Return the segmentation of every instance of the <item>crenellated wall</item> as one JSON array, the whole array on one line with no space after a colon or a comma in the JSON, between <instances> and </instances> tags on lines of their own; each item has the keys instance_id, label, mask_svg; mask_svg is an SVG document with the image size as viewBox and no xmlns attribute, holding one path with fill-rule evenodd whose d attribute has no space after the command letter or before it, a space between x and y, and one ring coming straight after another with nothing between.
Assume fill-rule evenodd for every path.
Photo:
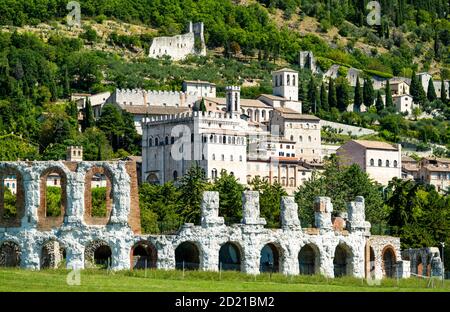
<instances>
[{"instance_id":1,"label":"crenellated wall","mask_svg":"<svg viewBox=\"0 0 450 312\"><path fill-rule=\"evenodd\" d=\"M13 266L17 264L26 269L40 269L44 267L55 267L65 255L67 268L82 268L91 266L102 248L109 250L110 267L115 270L137 268L140 260L144 259L147 266L163 269L188 268L197 268L201 270L215 271L232 267L245 273L258 274L267 270L289 274L320 274L330 277L349 275L361 278L367 276L367 254L368 246L375 250L375 265L381 267L386 248L391 248L395 256L394 265L401 264L399 239L390 237L378 238L369 235L370 224L365 220L364 199L358 196L349 206L347 227L342 230L334 229L331 222L332 204L329 198L321 197L315 201L316 228L301 228L297 205L292 197L283 197L281 201L280 228L265 228L266 220L260 216L259 192L245 191L242 196L243 206L241 223L228 225L219 214L219 193L205 191L201 205L201 225L185 224L174 235L139 235L140 228L136 178L132 162L1 162L0 173L15 170L22 178L24 199L23 212L19 226L0 226L0 265ZM65 186L67 194L64 217L61 224L50 228L40 227L47 217L38 214L41 203L40 175L53 169L58 169L66 178ZM90 173L100 168L110 180L111 208L104 224L94 224L86 215L90 203L85 199ZM384 269L378 269L376 277L381 279ZM399 277L410 276L400 269ZM147 256L142 256L142 249L147 250ZM140 249L138 256L137 245Z\"/></svg>"}]
</instances>

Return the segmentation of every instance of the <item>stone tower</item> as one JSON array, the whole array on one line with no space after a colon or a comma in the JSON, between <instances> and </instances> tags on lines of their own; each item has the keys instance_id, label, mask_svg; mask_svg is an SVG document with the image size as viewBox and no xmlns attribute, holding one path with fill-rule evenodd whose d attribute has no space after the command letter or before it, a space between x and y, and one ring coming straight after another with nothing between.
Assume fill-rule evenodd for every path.
<instances>
[{"instance_id":1,"label":"stone tower","mask_svg":"<svg viewBox=\"0 0 450 312\"><path fill-rule=\"evenodd\" d=\"M79 162L83 161L83 147L81 146L69 146L68 148L67 146L66 160L72 162Z\"/></svg>"},{"instance_id":2,"label":"stone tower","mask_svg":"<svg viewBox=\"0 0 450 312\"><path fill-rule=\"evenodd\" d=\"M240 102L240 87L238 86L228 86L225 88L226 92L226 102L227 112L232 113L241 113Z\"/></svg>"},{"instance_id":3,"label":"stone tower","mask_svg":"<svg viewBox=\"0 0 450 312\"><path fill-rule=\"evenodd\" d=\"M273 95L282 97L290 101L298 101L298 72L287 68L285 68L280 70L272 72L273 91Z\"/></svg>"}]
</instances>

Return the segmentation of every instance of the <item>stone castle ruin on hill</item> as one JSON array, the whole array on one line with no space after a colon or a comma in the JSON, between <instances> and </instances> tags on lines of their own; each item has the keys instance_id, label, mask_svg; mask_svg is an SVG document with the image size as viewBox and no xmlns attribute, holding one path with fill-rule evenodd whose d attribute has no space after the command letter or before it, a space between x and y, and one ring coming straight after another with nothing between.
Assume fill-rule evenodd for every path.
<instances>
[{"instance_id":1,"label":"stone castle ruin on hill","mask_svg":"<svg viewBox=\"0 0 450 312\"><path fill-rule=\"evenodd\" d=\"M185 34L168 37L157 37L153 39L152 44L149 50L149 57L154 58L169 56L174 60L182 60L189 54L206 56L206 48L204 36L204 25L202 22L196 23L189 22L188 28L188 32Z\"/></svg>"},{"instance_id":2,"label":"stone castle ruin on hill","mask_svg":"<svg viewBox=\"0 0 450 312\"><path fill-rule=\"evenodd\" d=\"M365 207L364 198L358 197L348 205L348 219L332 218L333 206L328 197L317 197L315 204L315 228L302 228L298 215L298 207L292 196L281 199L280 229L265 228L265 219L260 217L259 192L247 191L243 193L243 218L239 224L227 225L219 214L219 194L215 192L205 192L201 206L201 225L185 224L173 235L150 235L141 233L137 176L134 162L37 161L33 162L0 162L0 266L17 267L28 269L56 268L63 262L67 268L87 268L106 262L111 269L119 270L143 268L174 269L196 269L209 271L234 270L256 275L262 272L280 272L286 274L321 274L331 278L346 275L362 278L410 277L410 261L401 260L400 239L388 236L375 236L370 234L370 224L365 219ZM57 173L61 178L62 204L60 216L52 217L47 215L45 188L48 175ZM90 182L97 173L106 176L106 217L95 217L92 213ZM12 216L5 214L5 188L3 177L15 175L17 183L16 213ZM428 269L425 263L422 273Z\"/></svg>"}]
</instances>

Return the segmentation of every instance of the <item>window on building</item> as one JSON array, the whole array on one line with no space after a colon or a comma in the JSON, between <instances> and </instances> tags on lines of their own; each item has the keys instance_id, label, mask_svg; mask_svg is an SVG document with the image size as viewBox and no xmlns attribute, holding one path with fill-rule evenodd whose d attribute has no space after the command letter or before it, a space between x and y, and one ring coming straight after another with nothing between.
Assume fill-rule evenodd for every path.
<instances>
[{"instance_id":1,"label":"window on building","mask_svg":"<svg viewBox=\"0 0 450 312\"><path fill-rule=\"evenodd\" d=\"M155 146L158 146L159 144L159 139L157 138L155 138Z\"/></svg>"},{"instance_id":2,"label":"window on building","mask_svg":"<svg viewBox=\"0 0 450 312\"><path fill-rule=\"evenodd\" d=\"M292 77L292 85L295 86L296 84L296 78L294 74Z\"/></svg>"},{"instance_id":3,"label":"window on building","mask_svg":"<svg viewBox=\"0 0 450 312\"><path fill-rule=\"evenodd\" d=\"M173 178L175 181L178 177L178 172L175 170L173 173Z\"/></svg>"},{"instance_id":4,"label":"window on building","mask_svg":"<svg viewBox=\"0 0 450 312\"><path fill-rule=\"evenodd\" d=\"M192 132L191 137L191 142L194 142L194 135Z\"/></svg>"},{"instance_id":5,"label":"window on building","mask_svg":"<svg viewBox=\"0 0 450 312\"><path fill-rule=\"evenodd\" d=\"M312 141L311 136L308 136L308 142L311 142Z\"/></svg>"},{"instance_id":6,"label":"window on building","mask_svg":"<svg viewBox=\"0 0 450 312\"><path fill-rule=\"evenodd\" d=\"M242 162L243 160L243 158L241 154L239 157L239 161Z\"/></svg>"},{"instance_id":7,"label":"window on building","mask_svg":"<svg viewBox=\"0 0 450 312\"><path fill-rule=\"evenodd\" d=\"M290 137L291 142L292 141L294 140L294 136L292 134Z\"/></svg>"},{"instance_id":8,"label":"window on building","mask_svg":"<svg viewBox=\"0 0 450 312\"><path fill-rule=\"evenodd\" d=\"M287 75L287 83L286 81L288 87L290 84L290 75Z\"/></svg>"},{"instance_id":9,"label":"window on building","mask_svg":"<svg viewBox=\"0 0 450 312\"><path fill-rule=\"evenodd\" d=\"M217 169L213 168L215 169L212 169L211 174L212 179L216 179L217 177Z\"/></svg>"},{"instance_id":10,"label":"window on building","mask_svg":"<svg viewBox=\"0 0 450 312\"><path fill-rule=\"evenodd\" d=\"M234 161L233 155L230 155L230 161Z\"/></svg>"},{"instance_id":11,"label":"window on building","mask_svg":"<svg viewBox=\"0 0 450 312\"><path fill-rule=\"evenodd\" d=\"M382 165L382 160L380 159L378 159L378 166L381 167Z\"/></svg>"},{"instance_id":12,"label":"window on building","mask_svg":"<svg viewBox=\"0 0 450 312\"><path fill-rule=\"evenodd\" d=\"M302 142L303 141L303 137L301 135L299 138L299 142Z\"/></svg>"},{"instance_id":13,"label":"window on building","mask_svg":"<svg viewBox=\"0 0 450 312\"><path fill-rule=\"evenodd\" d=\"M213 161L216 160L215 154L212 154L212 159Z\"/></svg>"},{"instance_id":14,"label":"window on building","mask_svg":"<svg viewBox=\"0 0 450 312\"><path fill-rule=\"evenodd\" d=\"M220 160L225 161L225 157L222 153L221 158L222 159Z\"/></svg>"},{"instance_id":15,"label":"window on building","mask_svg":"<svg viewBox=\"0 0 450 312\"><path fill-rule=\"evenodd\" d=\"M393 164L396 169L398 165L398 163L395 159L393 163Z\"/></svg>"},{"instance_id":16,"label":"window on building","mask_svg":"<svg viewBox=\"0 0 450 312\"><path fill-rule=\"evenodd\" d=\"M151 137L148 141L148 146L151 147L153 146L153 140Z\"/></svg>"},{"instance_id":17,"label":"window on building","mask_svg":"<svg viewBox=\"0 0 450 312\"><path fill-rule=\"evenodd\" d=\"M390 167L390 163L389 160L386 160L386 167Z\"/></svg>"},{"instance_id":18,"label":"window on building","mask_svg":"<svg viewBox=\"0 0 450 312\"><path fill-rule=\"evenodd\" d=\"M175 140L175 139L172 135L171 140L171 144L174 144Z\"/></svg>"},{"instance_id":19,"label":"window on building","mask_svg":"<svg viewBox=\"0 0 450 312\"><path fill-rule=\"evenodd\" d=\"M169 139L167 135L165 138L165 145L168 145L169 143Z\"/></svg>"},{"instance_id":20,"label":"window on building","mask_svg":"<svg viewBox=\"0 0 450 312\"><path fill-rule=\"evenodd\" d=\"M374 166L374 159L370 159L370 166Z\"/></svg>"}]
</instances>

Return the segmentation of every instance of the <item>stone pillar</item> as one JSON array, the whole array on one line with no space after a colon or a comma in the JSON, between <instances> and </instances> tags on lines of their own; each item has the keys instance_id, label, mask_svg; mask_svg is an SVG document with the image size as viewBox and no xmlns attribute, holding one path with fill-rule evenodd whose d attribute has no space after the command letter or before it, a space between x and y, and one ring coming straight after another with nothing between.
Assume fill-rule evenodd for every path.
<instances>
[{"instance_id":1,"label":"stone pillar","mask_svg":"<svg viewBox=\"0 0 450 312\"><path fill-rule=\"evenodd\" d=\"M245 191L242 196L243 208L243 218L241 222L246 225L259 225L261 226L266 224L266 220L264 218L260 218L259 194L260 192L254 191Z\"/></svg>"},{"instance_id":2,"label":"stone pillar","mask_svg":"<svg viewBox=\"0 0 450 312\"><path fill-rule=\"evenodd\" d=\"M67 177L67 203L66 216L64 222L67 224L77 224L81 225L83 221L84 207L84 189L85 187L84 174L77 172L70 173Z\"/></svg>"},{"instance_id":3,"label":"stone pillar","mask_svg":"<svg viewBox=\"0 0 450 312\"><path fill-rule=\"evenodd\" d=\"M119 162L118 167L112 170L113 176L112 186L113 198L113 204L110 221L111 224L118 224L122 226L128 226L128 218L130 211L130 177L127 172L125 166L125 162Z\"/></svg>"},{"instance_id":4,"label":"stone pillar","mask_svg":"<svg viewBox=\"0 0 450 312\"><path fill-rule=\"evenodd\" d=\"M30 171L22 175L23 180L24 194L23 192L24 198L23 202L24 204L24 214L21 221L21 226L36 226L38 222L38 211L40 204L40 195L39 191L40 187L40 179L39 174L33 172L31 168Z\"/></svg>"},{"instance_id":5,"label":"stone pillar","mask_svg":"<svg viewBox=\"0 0 450 312\"><path fill-rule=\"evenodd\" d=\"M201 226L204 228L220 226L224 224L224 218L219 216L219 192L204 192L202 201L201 206Z\"/></svg>"},{"instance_id":6,"label":"stone pillar","mask_svg":"<svg viewBox=\"0 0 450 312\"><path fill-rule=\"evenodd\" d=\"M165 236L158 237L158 240L155 246L157 250L157 267L158 269L167 270L174 270L176 266L175 261L175 249L172 243L173 242L168 241L166 236Z\"/></svg>"},{"instance_id":7,"label":"stone pillar","mask_svg":"<svg viewBox=\"0 0 450 312\"><path fill-rule=\"evenodd\" d=\"M334 230L333 229L331 218L331 214L333 210L333 206L329 197L317 197L315 200L314 204L315 208L315 227L321 230L328 231Z\"/></svg>"},{"instance_id":8,"label":"stone pillar","mask_svg":"<svg viewBox=\"0 0 450 312\"><path fill-rule=\"evenodd\" d=\"M400 278L410 278L411 274L410 269L411 265L410 261L402 260L403 261L399 261L396 263L397 273L397 277Z\"/></svg>"},{"instance_id":9,"label":"stone pillar","mask_svg":"<svg viewBox=\"0 0 450 312\"><path fill-rule=\"evenodd\" d=\"M348 205L348 218L349 222L347 227L350 232L363 231L366 235L370 235L370 228L371 226L369 222L365 221L365 202L363 196L357 196L354 202L350 202Z\"/></svg>"},{"instance_id":10,"label":"stone pillar","mask_svg":"<svg viewBox=\"0 0 450 312\"><path fill-rule=\"evenodd\" d=\"M78 243L74 242L71 243L71 244L67 246L66 251L66 268L74 270L79 269L83 269L84 267L84 246Z\"/></svg>"},{"instance_id":11,"label":"stone pillar","mask_svg":"<svg viewBox=\"0 0 450 312\"><path fill-rule=\"evenodd\" d=\"M298 217L298 206L295 202L294 197L288 196L284 196L281 200L281 223L283 230L300 230L301 228L300 221Z\"/></svg>"},{"instance_id":12,"label":"stone pillar","mask_svg":"<svg viewBox=\"0 0 450 312\"><path fill-rule=\"evenodd\" d=\"M21 248L20 267L25 269L40 270L40 253L39 246L36 242L32 232L27 232L23 238L23 241L20 247Z\"/></svg>"},{"instance_id":13,"label":"stone pillar","mask_svg":"<svg viewBox=\"0 0 450 312\"><path fill-rule=\"evenodd\" d=\"M202 251L200 255L201 259L200 260L200 265L201 265L200 269L206 271L218 271L219 261L219 248L221 247L216 246L216 245L214 237L209 237L208 244L202 244Z\"/></svg>"},{"instance_id":14,"label":"stone pillar","mask_svg":"<svg viewBox=\"0 0 450 312\"><path fill-rule=\"evenodd\" d=\"M280 263L281 267L280 268L280 272L287 275L298 275L299 273L299 269L298 250L295 248L293 248L289 245L287 245L285 250L285 254L281 256Z\"/></svg>"},{"instance_id":15,"label":"stone pillar","mask_svg":"<svg viewBox=\"0 0 450 312\"><path fill-rule=\"evenodd\" d=\"M244 238L243 247L245 251L242 257L242 269L243 273L252 274L257 275L255 274L260 274L260 255L262 246L258 243L257 229L249 227L244 228L245 232L243 234Z\"/></svg>"},{"instance_id":16,"label":"stone pillar","mask_svg":"<svg viewBox=\"0 0 450 312\"><path fill-rule=\"evenodd\" d=\"M116 241L116 243L111 246L112 252L111 269L114 270L126 270L130 269L131 265L131 261L130 256L131 247L129 243L126 242L122 239Z\"/></svg>"}]
</instances>

